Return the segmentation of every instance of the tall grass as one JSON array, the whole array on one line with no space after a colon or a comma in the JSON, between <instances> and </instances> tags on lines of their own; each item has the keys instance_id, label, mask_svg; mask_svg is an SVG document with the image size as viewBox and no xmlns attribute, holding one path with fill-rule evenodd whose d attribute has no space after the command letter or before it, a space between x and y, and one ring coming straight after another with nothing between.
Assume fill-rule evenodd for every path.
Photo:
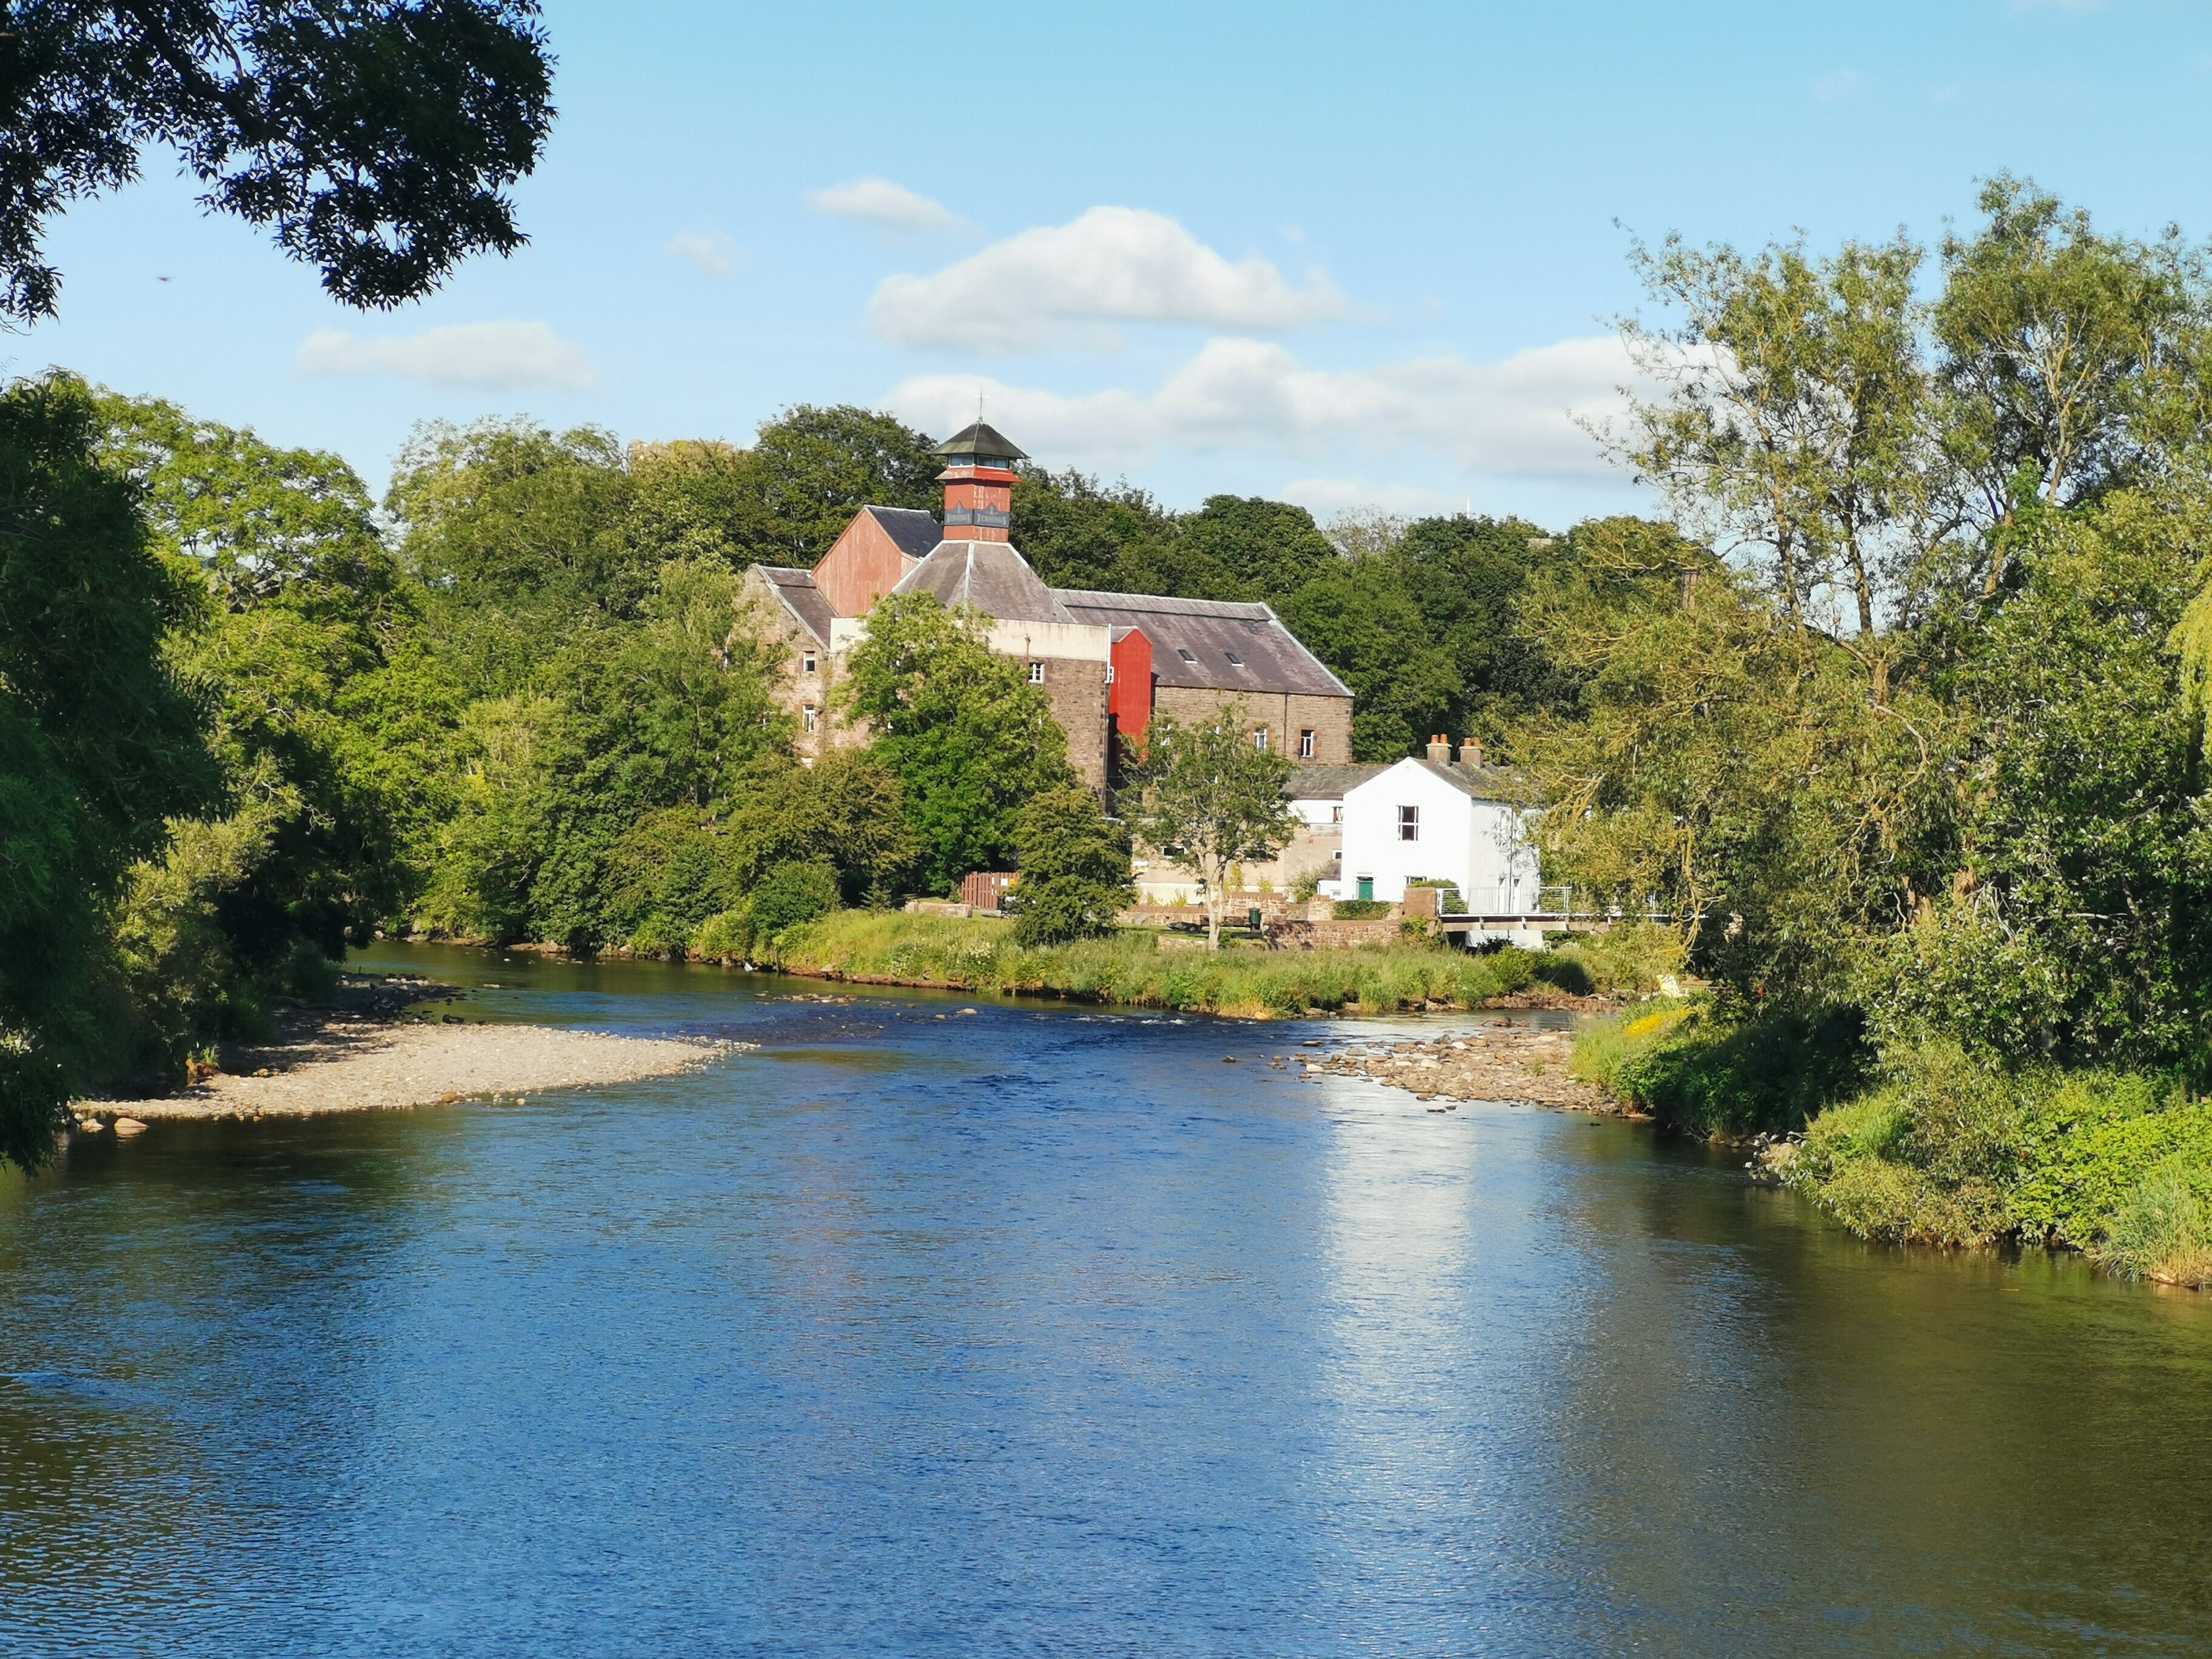
<instances>
[{"instance_id":1,"label":"tall grass","mask_svg":"<svg viewBox=\"0 0 2212 1659\"><path fill-rule=\"evenodd\" d=\"M1006 925L993 921L848 911L786 932L773 947L775 964L793 972L863 981L933 984L957 989L1054 995L1072 1000L1257 1018L1279 1018L1355 1007L1362 1012L1474 1007L1491 998L1525 989L1535 980L1530 954L1510 950L1480 956L1416 946L1311 951L1164 950L1156 934L1132 930L1111 938L1028 950L1016 945Z\"/></svg>"},{"instance_id":2,"label":"tall grass","mask_svg":"<svg viewBox=\"0 0 2212 1659\"><path fill-rule=\"evenodd\" d=\"M1720 1018L1704 1002L1654 1000L1583 1027L1569 1065L1574 1074L1680 1128L1700 1135L1733 1137L1800 1128L1820 1109L1853 1092L1864 1080L1869 1059L1858 1017L1850 1010L1773 1011L1745 1021Z\"/></svg>"}]
</instances>

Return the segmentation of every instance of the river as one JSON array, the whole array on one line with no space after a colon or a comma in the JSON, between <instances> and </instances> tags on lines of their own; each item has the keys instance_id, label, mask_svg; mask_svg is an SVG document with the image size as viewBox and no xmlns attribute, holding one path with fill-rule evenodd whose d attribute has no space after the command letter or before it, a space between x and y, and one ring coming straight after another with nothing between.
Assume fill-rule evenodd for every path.
<instances>
[{"instance_id":1,"label":"river","mask_svg":"<svg viewBox=\"0 0 2212 1659\"><path fill-rule=\"evenodd\" d=\"M471 983L473 1017L733 1036L763 1046L695 1074L589 1094L285 1124L163 1124L132 1142L83 1141L52 1173L0 1183L0 1644L10 1655L1649 1655L2202 1653L2212 1633L2212 1299L2114 1282L2067 1258L1947 1255L1863 1246L1716 1155L1615 1120L1493 1105L1433 1115L1402 1091L1268 1066L1308 1036L1386 1024L1255 1025L888 992L830 1004L791 999L823 988L693 969L379 946L367 959Z\"/></svg>"}]
</instances>

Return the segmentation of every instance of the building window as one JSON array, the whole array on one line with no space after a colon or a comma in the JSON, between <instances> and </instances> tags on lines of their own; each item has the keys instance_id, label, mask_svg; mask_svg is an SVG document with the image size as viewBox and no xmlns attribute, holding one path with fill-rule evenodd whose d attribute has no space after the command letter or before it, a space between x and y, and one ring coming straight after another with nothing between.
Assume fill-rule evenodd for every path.
<instances>
[{"instance_id":1,"label":"building window","mask_svg":"<svg viewBox=\"0 0 2212 1659\"><path fill-rule=\"evenodd\" d=\"M1028 682L1032 684L1042 684L1045 681L1045 664L1040 660L1033 660L1028 664Z\"/></svg>"},{"instance_id":2,"label":"building window","mask_svg":"<svg viewBox=\"0 0 2212 1659\"><path fill-rule=\"evenodd\" d=\"M1416 842L1419 838L1419 805L1401 805L1398 810L1399 839L1402 842Z\"/></svg>"},{"instance_id":3,"label":"building window","mask_svg":"<svg viewBox=\"0 0 2212 1659\"><path fill-rule=\"evenodd\" d=\"M1115 684L1115 672L1114 665L1109 663L1107 667L1105 678L1107 684L1110 686Z\"/></svg>"},{"instance_id":4,"label":"building window","mask_svg":"<svg viewBox=\"0 0 2212 1659\"><path fill-rule=\"evenodd\" d=\"M1177 647L1177 654L1184 663L1195 665L1198 659L1191 651L1186 648Z\"/></svg>"},{"instance_id":5,"label":"building window","mask_svg":"<svg viewBox=\"0 0 2212 1659\"><path fill-rule=\"evenodd\" d=\"M1224 653L1229 663L1233 665L1241 667L1244 665L1243 659L1234 651L1228 651Z\"/></svg>"},{"instance_id":6,"label":"building window","mask_svg":"<svg viewBox=\"0 0 2212 1659\"><path fill-rule=\"evenodd\" d=\"M803 729L806 732L811 733L816 732L817 722L817 707L811 703L802 706Z\"/></svg>"},{"instance_id":7,"label":"building window","mask_svg":"<svg viewBox=\"0 0 2212 1659\"><path fill-rule=\"evenodd\" d=\"M1316 757L1316 732L1309 728L1300 731L1298 752L1300 758L1310 760Z\"/></svg>"},{"instance_id":8,"label":"building window","mask_svg":"<svg viewBox=\"0 0 2212 1659\"><path fill-rule=\"evenodd\" d=\"M817 672L817 657L815 652L808 651L802 653L801 672L811 677Z\"/></svg>"},{"instance_id":9,"label":"building window","mask_svg":"<svg viewBox=\"0 0 2212 1659\"><path fill-rule=\"evenodd\" d=\"M1341 803L1338 803L1332 807L1332 823L1340 825L1343 821L1344 808Z\"/></svg>"},{"instance_id":10,"label":"building window","mask_svg":"<svg viewBox=\"0 0 2212 1659\"><path fill-rule=\"evenodd\" d=\"M1253 737L1255 748L1262 751L1267 750L1269 744L1269 728L1264 726L1254 728Z\"/></svg>"}]
</instances>

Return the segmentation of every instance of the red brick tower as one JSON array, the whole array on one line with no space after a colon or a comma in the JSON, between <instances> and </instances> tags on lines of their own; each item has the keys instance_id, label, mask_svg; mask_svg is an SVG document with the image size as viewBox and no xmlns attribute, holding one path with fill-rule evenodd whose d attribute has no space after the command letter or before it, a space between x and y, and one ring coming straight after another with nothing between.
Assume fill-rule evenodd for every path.
<instances>
[{"instance_id":1,"label":"red brick tower","mask_svg":"<svg viewBox=\"0 0 2212 1659\"><path fill-rule=\"evenodd\" d=\"M1013 462L1028 457L993 428L979 421L935 448L933 453L945 459L946 465L938 479L945 485L943 533L946 541L1008 541Z\"/></svg>"}]
</instances>

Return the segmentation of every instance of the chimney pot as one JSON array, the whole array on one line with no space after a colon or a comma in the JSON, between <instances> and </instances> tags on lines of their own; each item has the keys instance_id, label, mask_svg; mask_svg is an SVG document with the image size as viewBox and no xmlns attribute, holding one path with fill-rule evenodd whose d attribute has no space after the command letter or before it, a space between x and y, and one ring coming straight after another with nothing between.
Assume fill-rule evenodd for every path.
<instances>
[{"instance_id":1,"label":"chimney pot","mask_svg":"<svg viewBox=\"0 0 2212 1659\"><path fill-rule=\"evenodd\" d=\"M1452 758L1452 749L1449 739L1441 733L1431 737L1426 747L1427 758L1432 762L1449 764Z\"/></svg>"},{"instance_id":2,"label":"chimney pot","mask_svg":"<svg viewBox=\"0 0 2212 1659\"><path fill-rule=\"evenodd\" d=\"M1462 750L1462 762L1468 766L1480 768L1483 763L1482 746L1479 738L1468 738L1464 740Z\"/></svg>"}]
</instances>

